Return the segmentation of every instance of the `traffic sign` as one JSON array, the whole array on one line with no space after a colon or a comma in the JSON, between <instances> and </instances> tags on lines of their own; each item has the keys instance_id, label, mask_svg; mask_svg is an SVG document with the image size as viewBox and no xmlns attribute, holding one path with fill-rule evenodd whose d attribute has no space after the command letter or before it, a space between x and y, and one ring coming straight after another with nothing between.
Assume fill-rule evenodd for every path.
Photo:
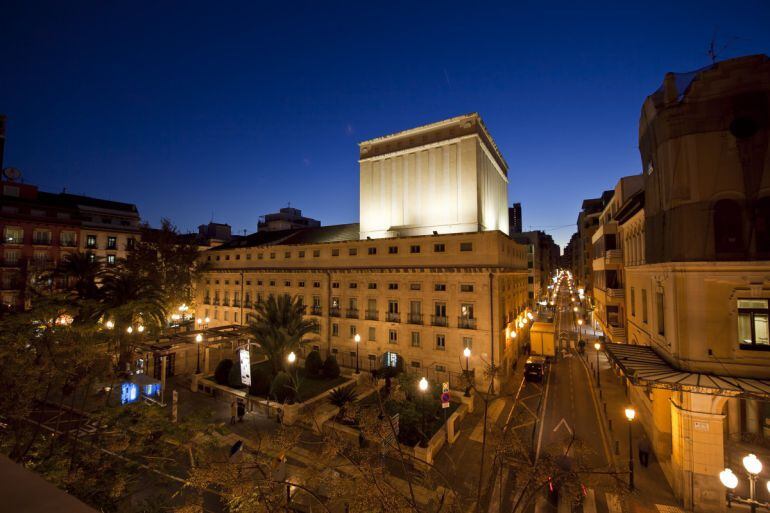
<instances>
[{"instance_id":1,"label":"traffic sign","mask_svg":"<svg viewBox=\"0 0 770 513\"><path fill-rule=\"evenodd\" d=\"M450 403L449 383L448 382L444 382L443 384L442 382L442 392L441 396L442 408L448 408Z\"/></svg>"}]
</instances>

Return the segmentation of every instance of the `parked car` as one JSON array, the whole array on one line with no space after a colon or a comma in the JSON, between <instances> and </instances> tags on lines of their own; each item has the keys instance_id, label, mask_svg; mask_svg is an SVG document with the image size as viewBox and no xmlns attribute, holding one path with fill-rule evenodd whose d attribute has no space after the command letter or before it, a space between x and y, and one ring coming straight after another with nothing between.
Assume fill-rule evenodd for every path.
<instances>
[{"instance_id":1,"label":"parked car","mask_svg":"<svg viewBox=\"0 0 770 513\"><path fill-rule=\"evenodd\" d=\"M531 356L525 361L524 376L527 381L543 382L546 372L547 362L546 358L539 356Z\"/></svg>"}]
</instances>

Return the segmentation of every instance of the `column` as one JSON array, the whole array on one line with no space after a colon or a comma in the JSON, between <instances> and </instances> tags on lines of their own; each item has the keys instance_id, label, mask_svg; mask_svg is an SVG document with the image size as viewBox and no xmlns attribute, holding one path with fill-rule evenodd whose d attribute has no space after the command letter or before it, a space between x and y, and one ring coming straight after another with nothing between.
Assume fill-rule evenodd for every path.
<instances>
[{"instance_id":1,"label":"column","mask_svg":"<svg viewBox=\"0 0 770 513\"><path fill-rule=\"evenodd\" d=\"M751 399L745 399L746 409L746 430L748 433L757 434L760 432L760 426L759 403L757 400Z\"/></svg>"},{"instance_id":2,"label":"column","mask_svg":"<svg viewBox=\"0 0 770 513\"><path fill-rule=\"evenodd\" d=\"M741 438L741 416L740 399L736 398L730 398L728 401L728 411L727 415L728 425L728 434L730 439L734 441L739 441Z\"/></svg>"}]
</instances>

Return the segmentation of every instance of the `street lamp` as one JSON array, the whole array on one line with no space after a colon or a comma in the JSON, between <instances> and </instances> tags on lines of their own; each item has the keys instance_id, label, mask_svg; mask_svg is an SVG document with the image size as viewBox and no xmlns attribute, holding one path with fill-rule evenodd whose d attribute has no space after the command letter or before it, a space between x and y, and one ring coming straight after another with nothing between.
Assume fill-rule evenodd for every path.
<instances>
[{"instance_id":1,"label":"street lamp","mask_svg":"<svg viewBox=\"0 0 770 513\"><path fill-rule=\"evenodd\" d=\"M354 337L354 339L356 346L356 369L355 374L359 374L360 373L359 366L359 349L361 338L360 336L357 332Z\"/></svg>"},{"instance_id":2,"label":"street lamp","mask_svg":"<svg viewBox=\"0 0 770 513\"><path fill-rule=\"evenodd\" d=\"M470 379L469 364L469 360L471 355L471 351L470 347L465 347L463 354L466 360L466 378L468 382L466 388L464 396L466 397L470 397Z\"/></svg>"},{"instance_id":3,"label":"street lamp","mask_svg":"<svg viewBox=\"0 0 770 513\"><path fill-rule=\"evenodd\" d=\"M629 455L629 490L632 491L634 490L634 474L633 457L632 434L632 422L634 419L636 413L634 407L626 407L625 410L625 415L628 421L629 430L628 431Z\"/></svg>"},{"instance_id":4,"label":"street lamp","mask_svg":"<svg viewBox=\"0 0 770 513\"><path fill-rule=\"evenodd\" d=\"M421 405L422 423L423 443L425 444L422 446L427 446L426 420L425 417L425 405L423 399L423 404ZM428 381L424 376L419 380L418 387L420 392L424 394L428 388Z\"/></svg>"},{"instance_id":5,"label":"street lamp","mask_svg":"<svg viewBox=\"0 0 770 513\"><path fill-rule=\"evenodd\" d=\"M126 330L128 334L132 334L133 332L133 328L132 326L128 326Z\"/></svg>"},{"instance_id":6,"label":"street lamp","mask_svg":"<svg viewBox=\"0 0 770 513\"><path fill-rule=\"evenodd\" d=\"M721 482L728 490L727 494L728 506L729 508L731 501L749 505L752 513L755 513L758 506L768 509L770 509L770 503L758 501L756 495L756 483L758 476L762 470L762 462L757 458L755 454L748 454L742 460L743 465L749 476L749 488L750 494L749 498L738 496L733 494L732 490L736 488L738 484L738 478L731 469L727 468L719 473L719 478ZM766 486L770 494L770 481L767 481Z\"/></svg>"},{"instance_id":7,"label":"street lamp","mask_svg":"<svg viewBox=\"0 0 770 513\"><path fill-rule=\"evenodd\" d=\"M296 355L292 350L287 357L287 360L289 364L294 364L296 360Z\"/></svg>"},{"instance_id":8,"label":"street lamp","mask_svg":"<svg viewBox=\"0 0 770 513\"><path fill-rule=\"evenodd\" d=\"M142 333L145 329L143 325L139 325L137 328L137 331L140 333Z\"/></svg>"},{"instance_id":9,"label":"street lamp","mask_svg":"<svg viewBox=\"0 0 770 513\"><path fill-rule=\"evenodd\" d=\"M583 338L582 337L582 330L583 320L582 318L578 318L577 321L579 332L579 339Z\"/></svg>"},{"instance_id":10,"label":"street lamp","mask_svg":"<svg viewBox=\"0 0 770 513\"><path fill-rule=\"evenodd\" d=\"M106 320L105 327L108 329L113 329L114 327L114 323L112 320L108 320L107 322Z\"/></svg>"},{"instance_id":11,"label":"street lamp","mask_svg":"<svg viewBox=\"0 0 770 513\"><path fill-rule=\"evenodd\" d=\"M200 344L203 340L203 336L200 333L196 335L195 340L197 348L197 359L196 374L200 374L201 370L200 369Z\"/></svg>"},{"instance_id":12,"label":"street lamp","mask_svg":"<svg viewBox=\"0 0 770 513\"><path fill-rule=\"evenodd\" d=\"M600 380L599 365L599 353L601 349L601 345L599 342L595 342L594 347L596 351L596 367L597 387L600 388L601 386Z\"/></svg>"}]
</instances>

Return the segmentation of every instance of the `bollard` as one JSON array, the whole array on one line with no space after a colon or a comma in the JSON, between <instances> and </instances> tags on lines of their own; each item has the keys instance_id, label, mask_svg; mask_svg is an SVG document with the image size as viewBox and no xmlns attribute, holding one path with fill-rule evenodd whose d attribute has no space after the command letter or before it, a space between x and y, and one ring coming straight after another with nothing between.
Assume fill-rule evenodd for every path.
<instances>
[{"instance_id":1,"label":"bollard","mask_svg":"<svg viewBox=\"0 0 770 513\"><path fill-rule=\"evenodd\" d=\"M608 419L608 423L609 431L612 431L612 420L610 419Z\"/></svg>"},{"instance_id":2,"label":"bollard","mask_svg":"<svg viewBox=\"0 0 770 513\"><path fill-rule=\"evenodd\" d=\"M619 441L617 440L615 440L615 455L619 455L620 453L619 445Z\"/></svg>"}]
</instances>

